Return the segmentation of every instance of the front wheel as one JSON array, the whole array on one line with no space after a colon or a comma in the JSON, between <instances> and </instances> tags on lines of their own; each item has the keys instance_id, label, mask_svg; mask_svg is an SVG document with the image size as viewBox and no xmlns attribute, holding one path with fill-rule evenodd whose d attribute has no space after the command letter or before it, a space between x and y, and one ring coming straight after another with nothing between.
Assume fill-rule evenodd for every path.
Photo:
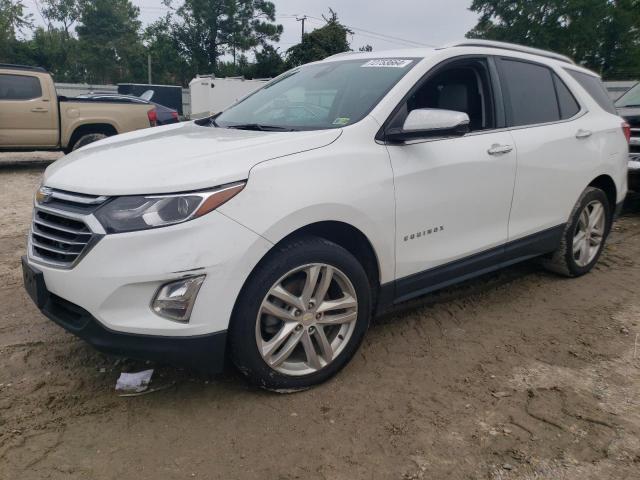
<instances>
[{"instance_id":1,"label":"front wheel","mask_svg":"<svg viewBox=\"0 0 640 480\"><path fill-rule=\"evenodd\" d=\"M611 227L612 217L612 211L606 194L598 188L589 187L583 193L573 209L570 219L565 228L560 246L550 259L546 260L544 264L550 270L568 277L576 277L588 273L596 264L604 248L607 236Z\"/></svg>"},{"instance_id":2,"label":"front wheel","mask_svg":"<svg viewBox=\"0 0 640 480\"><path fill-rule=\"evenodd\" d=\"M367 276L362 266L347 250L327 240L315 237L307 237L284 244L268 256L252 275L238 299L230 329L230 345L233 362L251 383L272 390L298 390L307 388L327 380L347 364L358 348L368 327L371 310L371 290Z\"/></svg>"}]
</instances>

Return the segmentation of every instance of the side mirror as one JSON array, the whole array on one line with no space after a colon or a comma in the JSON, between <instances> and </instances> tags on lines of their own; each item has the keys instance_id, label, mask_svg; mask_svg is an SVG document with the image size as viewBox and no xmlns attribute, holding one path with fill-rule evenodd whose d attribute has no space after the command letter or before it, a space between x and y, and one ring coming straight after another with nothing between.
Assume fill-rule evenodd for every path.
<instances>
[{"instance_id":1,"label":"side mirror","mask_svg":"<svg viewBox=\"0 0 640 480\"><path fill-rule=\"evenodd\" d=\"M462 137L470 131L470 121L469 116L465 113L456 111L436 109L417 109L410 112L407 117L402 128L396 128L388 130L385 136L387 140L394 142L402 142L417 139Z\"/></svg>"}]
</instances>

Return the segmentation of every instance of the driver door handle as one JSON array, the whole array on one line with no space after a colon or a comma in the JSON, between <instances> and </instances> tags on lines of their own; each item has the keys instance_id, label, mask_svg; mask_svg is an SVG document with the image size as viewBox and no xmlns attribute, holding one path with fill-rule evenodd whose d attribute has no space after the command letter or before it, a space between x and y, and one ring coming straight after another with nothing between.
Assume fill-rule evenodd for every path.
<instances>
[{"instance_id":1,"label":"driver door handle","mask_svg":"<svg viewBox=\"0 0 640 480\"><path fill-rule=\"evenodd\" d=\"M583 129L580 129L576 134L576 138L579 139L583 139L588 138L592 136L592 131L587 130Z\"/></svg>"},{"instance_id":2,"label":"driver door handle","mask_svg":"<svg viewBox=\"0 0 640 480\"><path fill-rule=\"evenodd\" d=\"M31 108L31 112L38 113L44 113L48 112L48 109L46 108L41 107Z\"/></svg>"},{"instance_id":3,"label":"driver door handle","mask_svg":"<svg viewBox=\"0 0 640 480\"><path fill-rule=\"evenodd\" d=\"M493 144L487 153L490 155L501 155L509 153L513 150L513 146L511 145L507 145Z\"/></svg>"}]
</instances>

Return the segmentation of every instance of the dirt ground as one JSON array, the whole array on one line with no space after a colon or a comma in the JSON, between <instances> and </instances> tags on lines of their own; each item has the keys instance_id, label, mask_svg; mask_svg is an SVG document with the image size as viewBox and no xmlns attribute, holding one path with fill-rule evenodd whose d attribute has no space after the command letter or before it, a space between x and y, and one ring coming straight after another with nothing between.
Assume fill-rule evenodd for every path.
<instances>
[{"instance_id":1,"label":"dirt ground","mask_svg":"<svg viewBox=\"0 0 640 480\"><path fill-rule=\"evenodd\" d=\"M311 391L281 396L248 388L234 371L211 379L185 371L157 365L152 386L166 388L140 397L122 398L113 389L120 371L143 369L149 365L105 357L41 316L23 291L19 260L24 251L33 193L41 177L42 167L0 170L0 409L0 479L336 479L516 479L565 480L640 479L640 257L640 201L631 202L624 217L617 224L601 262L592 274L572 281L543 272L534 264L524 264L421 300L375 322L355 359L337 378Z\"/></svg>"}]
</instances>

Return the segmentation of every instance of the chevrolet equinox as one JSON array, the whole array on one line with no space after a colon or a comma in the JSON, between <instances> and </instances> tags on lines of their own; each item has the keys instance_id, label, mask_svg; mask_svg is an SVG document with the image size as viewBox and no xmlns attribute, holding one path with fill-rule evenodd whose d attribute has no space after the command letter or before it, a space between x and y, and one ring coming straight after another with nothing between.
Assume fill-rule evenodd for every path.
<instances>
[{"instance_id":1,"label":"chevrolet equinox","mask_svg":"<svg viewBox=\"0 0 640 480\"><path fill-rule=\"evenodd\" d=\"M496 42L467 41L441 48L341 54L288 71L228 109L206 119L124 134L88 145L50 165L36 194L27 255L23 260L24 283L32 299L47 317L104 352L219 371L228 357L251 383L273 390L301 390L330 378L348 363L360 346L372 316L402 302L463 280L534 257L555 272L573 278L587 273L595 266L626 193L629 128L616 113L597 75L554 53Z\"/></svg>"}]
</instances>

